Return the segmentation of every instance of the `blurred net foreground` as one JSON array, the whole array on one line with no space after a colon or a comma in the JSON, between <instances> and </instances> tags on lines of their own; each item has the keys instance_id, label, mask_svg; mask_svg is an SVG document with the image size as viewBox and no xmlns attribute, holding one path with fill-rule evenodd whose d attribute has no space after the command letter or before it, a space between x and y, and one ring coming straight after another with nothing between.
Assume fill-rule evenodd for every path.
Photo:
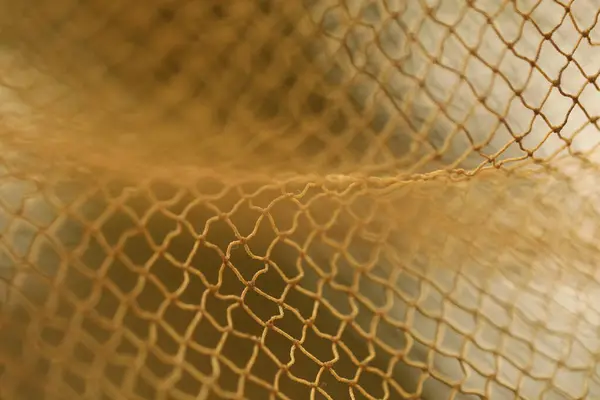
<instances>
[{"instance_id":1,"label":"blurred net foreground","mask_svg":"<svg viewBox=\"0 0 600 400\"><path fill-rule=\"evenodd\" d=\"M600 398L598 314L597 168L590 157L575 148L582 131L594 133L594 119L584 110L585 96L573 96L583 110L568 129L549 120L562 108L524 107L547 125L493 111L477 77L489 67L500 76L506 69L486 65L456 74L474 92L465 97L490 112L456 121L454 102L420 98L432 88L428 72L395 82L381 66L406 74L404 66L425 65L451 70L443 56L419 58L414 51L431 47L431 36L414 31L375 30L373 19L417 14L448 29L449 7L427 7L425 2L295 2L185 1L1 1L2 83L12 100L1 102L0 259L2 286L0 399L266 399L344 398L395 399L563 399ZM475 12L487 27L507 16L553 23L508 1L496 14L467 3L455 8L457 14ZM561 83L544 74L541 65L552 63L538 53L529 64L550 90ZM509 85L490 89L502 108L504 100L526 93ZM501 168L507 159L537 162L540 171ZM568 158L541 158L539 148L550 142ZM346 24L360 28L349 45L337 29ZM326 18L329 8L348 18L336 25ZM547 0L569 17L578 9ZM503 39L495 50L521 49ZM382 48L400 53L398 60L385 59ZM451 86L451 94L464 95L462 86ZM493 8L492 1L483 1L476 6ZM466 55L484 57L473 47Z\"/></svg>"}]
</instances>

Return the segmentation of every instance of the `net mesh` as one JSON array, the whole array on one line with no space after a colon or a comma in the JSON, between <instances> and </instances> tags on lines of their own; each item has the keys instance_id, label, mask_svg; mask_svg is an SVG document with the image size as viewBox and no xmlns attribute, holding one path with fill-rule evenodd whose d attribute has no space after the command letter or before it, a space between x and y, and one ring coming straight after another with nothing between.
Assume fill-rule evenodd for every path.
<instances>
[{"instance_id":1,"label":"net mesh","mask_svg":"<svg viewBox=\"0 0 600 400\"><path fill-rule=\"evenodd\" d=\"M0 0L0 399L587 399L600 398L600 274L593 260L599 260L598 124L598 0L228 0L25 0Z\"/></svg>"}]
</instances>

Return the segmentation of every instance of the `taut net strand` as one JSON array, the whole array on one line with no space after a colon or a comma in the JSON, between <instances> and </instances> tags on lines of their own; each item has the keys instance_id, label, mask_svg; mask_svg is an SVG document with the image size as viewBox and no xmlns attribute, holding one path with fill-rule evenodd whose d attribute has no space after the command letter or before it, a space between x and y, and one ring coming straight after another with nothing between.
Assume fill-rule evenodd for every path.
<instances>
[{"instance_id":1,"label":"taut net strand","mask_svg":"<svg viewBox=\"0 0 600 400\"><path fill-rule=\"evenodd\" d=\"M600 179L598 175L600 42L600 0L0 0L0 399L253 399L600 399Z\"/></svg>"}]
</instances>

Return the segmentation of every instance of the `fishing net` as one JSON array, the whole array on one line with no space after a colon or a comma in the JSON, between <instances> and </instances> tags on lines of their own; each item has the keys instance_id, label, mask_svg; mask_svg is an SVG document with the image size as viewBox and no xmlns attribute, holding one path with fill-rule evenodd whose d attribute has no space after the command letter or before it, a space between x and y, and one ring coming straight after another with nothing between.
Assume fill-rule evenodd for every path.
<instances>
[{"instance_id":1,"label":"fishing net","mask_svg":"<svg viewBox=\"0 0 600 400\"><path fill-rule=\"evenodd\" d=\"M566 399L600 398L600 305L598 163L598 20L600 1L594 0L220 0L0 0L0 399Z\"/></svg>"}]
</instances>

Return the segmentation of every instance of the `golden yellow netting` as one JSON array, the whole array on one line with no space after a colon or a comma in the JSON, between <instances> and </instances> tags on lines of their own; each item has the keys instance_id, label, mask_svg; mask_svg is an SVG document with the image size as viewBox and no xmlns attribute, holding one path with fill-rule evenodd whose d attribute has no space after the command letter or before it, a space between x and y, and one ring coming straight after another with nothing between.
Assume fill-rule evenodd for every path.
<instances>
[{"instance_id":1,"label":"golden yellow netting","mask_svg":"<svg viewBox=\"0 0 600 400\"><path fill-rule=\"evenodd\" d=\"M0 0L0 399L578 399L600 399L600 253L598 169L600 52L598 48L600 0L101 0Z\"/></svg>"}]
</instances>

